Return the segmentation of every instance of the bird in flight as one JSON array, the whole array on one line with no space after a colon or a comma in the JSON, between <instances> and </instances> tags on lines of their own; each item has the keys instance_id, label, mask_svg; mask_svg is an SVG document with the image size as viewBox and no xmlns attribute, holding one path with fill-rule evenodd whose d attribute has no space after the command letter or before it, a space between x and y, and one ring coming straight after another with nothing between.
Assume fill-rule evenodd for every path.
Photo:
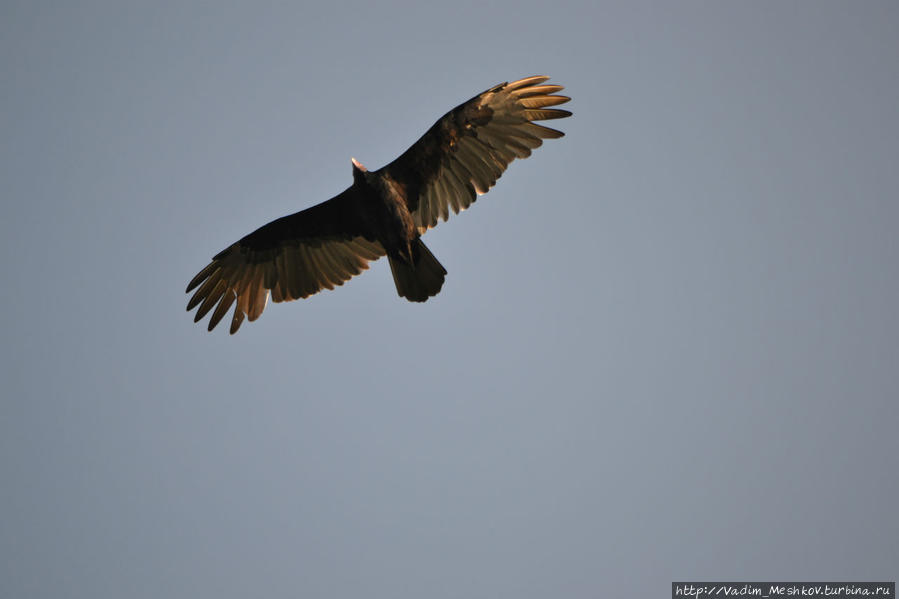
<instances>
[{"instance_id":1,"label":"bird in flight","mask_svg":"<svg viewBox=\"0 0 899 599\"><path fill-rule=\"evenodd\" d=\"M422 137L393 162L373 172L352 158L353 185L332 199L268 223L220 252L188 284L186 293L196 290L187 305L188 312L198 306L195 323L213 310L208 326L210 332L234 305L229 333L234 334L246 318L254 322L265 309L269 293L274 303L305 298L324 289L332 289L367 269L369 262L387 255L398 294L410 301L423 302L440 292L447 272L423 243L420 236L453 213L458 214L491 188L514 158L525 158L546 139L563 137L563 132L533 122L571 116L571 112L553 107L571 99L557 94L564 87L547 83L547 76L535 76L496 85L446 113Z\"/></svg>"}]
</instances>

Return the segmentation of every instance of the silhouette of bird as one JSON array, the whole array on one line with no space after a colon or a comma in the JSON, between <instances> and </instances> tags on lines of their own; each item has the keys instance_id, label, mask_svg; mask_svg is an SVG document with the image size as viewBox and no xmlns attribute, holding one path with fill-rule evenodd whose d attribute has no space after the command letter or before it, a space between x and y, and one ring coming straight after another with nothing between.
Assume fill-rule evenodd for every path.
<instances>
[{"instance_id":1,"label":"silhouette of bird","mask_svg":"<svg viewBox=\"0 0 899 599\"><path fill-rule=\"evenodd\" d=\"M373 172L352 158L353 184L334 198L296 213L270 222L218 253L188 284L186 293L196 289L187 306L188 311L198 306L195 323L213 310L208 327L210 332L234 305L230 333L235 333L245 318L255 321L264 310L270 293L274 303L305 298L324 289L332 289L367 269L369 262L387 255L398 294L410 301L423 302L440 292L447 272L421 240L421 235L453 213L458 214L491 188L514 158L525 158L546 139L563 137L563 132L533 122L568 117L572 112L551 107L571 100L557 93L564 87L546 83L546 76L534 76L496 85L446 113L422 137L393 162Z\"/></svg>"}]
</instances>

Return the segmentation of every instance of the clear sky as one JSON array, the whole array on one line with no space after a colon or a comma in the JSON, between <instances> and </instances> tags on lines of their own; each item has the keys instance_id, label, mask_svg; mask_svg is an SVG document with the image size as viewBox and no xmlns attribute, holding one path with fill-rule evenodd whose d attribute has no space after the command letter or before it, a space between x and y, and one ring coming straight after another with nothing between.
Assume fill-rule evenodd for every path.
<instances>
[{"instance_id":1,"label":"clear sky","mask_svg":"<svg viewBox=\"0 0 899 599\"><path fill-rule=\"evenodd\" d=\"M899 405L899 247L899 5L894 2L480 2L3 2L0 6L0 248L2 252L0 451L0 596L14 598L306 597L427 598L665 597L673 580L895 580L899 561ZM441 294L420 306L397 297L386 260L334 292L269 308L235 335L193 324L183 287L212 255L261 224L332 197L351 183L350 156L376 169L400 154L444 112L495 83L542 73L566 87L574 117L555 123L568 134L513 165L490 193L424 238L449 273Z\"/></svg>"}]
</instances>

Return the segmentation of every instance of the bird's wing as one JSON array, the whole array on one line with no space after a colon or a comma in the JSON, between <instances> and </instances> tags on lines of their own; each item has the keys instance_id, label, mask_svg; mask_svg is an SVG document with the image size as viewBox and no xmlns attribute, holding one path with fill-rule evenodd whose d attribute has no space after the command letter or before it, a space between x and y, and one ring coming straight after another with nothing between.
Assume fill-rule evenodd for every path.
<instances>
[{"instance_id":1,"label":"bird's wing","mask_svg":"<svg viewBox=\"0 0 899 599\"><path fill-rule=\"evenodd\" d=\"M214 308L208 327L210 332L234 304L230 333L235 333L245 318L255 321L265 308L269 292L274 302L288 301L310 296L325 288L332 289L368 268L368 262L383 256L385 251L381 244L364 236L364 228L354 219L354 205L346 192L330 200L297 213L272 221L217 254L208 265L193 278L186 288L187 293L197 288L186 307L188 311L199 305L195 318L196 323Z\"/></svg>"},{"instance_id":2,"label":"bird's wing","mask_svg":"<svg viewBox=\"0 0 899 599\"><path fill-rule=\"evenodd\" d=\"M570 98L555 94L564 88L558 85L542 85L549 77L534 76L509 83L500 84L478 95L447 113L401 156L380 170L390 178L404 186L409 209L420 232L436 226L439 219L448 220L450 212L457 213L469 207L479 195L487 192L515 158L525 158L546 139L563 137L562 132L537 124L532 121L562 118L572 115L568 110L547 108L567 102Z\"/></svg>"}]
</instances>

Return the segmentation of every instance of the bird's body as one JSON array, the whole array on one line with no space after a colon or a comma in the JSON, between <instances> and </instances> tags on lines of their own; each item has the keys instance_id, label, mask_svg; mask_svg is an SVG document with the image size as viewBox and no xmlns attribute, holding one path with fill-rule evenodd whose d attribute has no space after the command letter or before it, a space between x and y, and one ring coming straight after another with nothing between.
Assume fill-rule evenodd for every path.
<instances>
[{"instance_id":1,"label":"bird's body","mask_svg":"<svg viewBox=\"0 0 899 599\"><path fill-rule=\"evenodd\" d=\"M388 256L395 257L402 256L406 259L410 259L410 244L419 237L412 215L409 210L405 186L385 173L370 173L353 159L354 185L349 189L357 194L367 206L369 220L366 224L368 228L367 234L377 240L385 249Z\"/></svg>"},{"instance_id":2,"label":"bird's body","mask_svg":"<svg viewBox=\"0 0 899 599\"><path fill-rule=\"evenodd\" d=\"M570 116L569 111L545 108L568 101L567 97L552 94L563 89L557 85L538 85L549 79L541 76L497 85L447 113L401 156L380 170L369 172L353 158L353 185L330 200L266 224L219 253L188 285L188 292L198 287L187 306L188 311L198 306L195 322L215 308L208 327L211 331L234 304L231 333L236 332L245 317L253 321L263 312L269 293L275 302L304 298L325 288L331 289L368 268L368 262L387 254L399 296L421 303L440 292L447 272L419 238L425 231L467 207L491 187L514 158L524 158L546 138L560 137L564 134L531 121Z\"/></svg>"}]
</instances>

